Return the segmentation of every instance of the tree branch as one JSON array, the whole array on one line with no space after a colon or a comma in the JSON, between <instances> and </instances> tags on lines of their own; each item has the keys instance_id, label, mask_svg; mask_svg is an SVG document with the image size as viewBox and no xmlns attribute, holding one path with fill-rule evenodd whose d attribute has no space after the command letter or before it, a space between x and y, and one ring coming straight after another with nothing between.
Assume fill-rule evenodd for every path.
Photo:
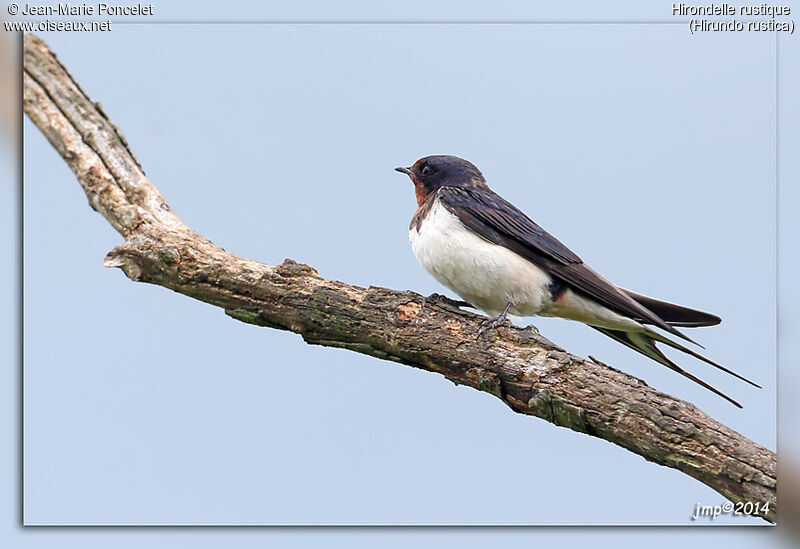
<instances>
[{"instance_id":1,"label":"tree branch","mask_svg":"<svg viewBox=\"0 0 800 549\"><path fill-rule=\"evenodd\" d=\"M475 337L482 317L459 309L446 299L424 303L417 293L375 287L363 288L323 278L313 268L287 259L282 265L270 266L236 256L220 248L185 225L173 212L147 177L121 134L98 105L91 101L41 40L29 34L24 37L24 111L74 171L91 204L126 240L107 255L104 266L121 268L131 280L157 284L224 309L227 314L240 321L295 332L312 344L343 348L442 374L451 380L495 395L516 412L536 416L555 424L610 441L653 462L679 470L710 486L733 502L770 503L764 519L776 521L776 455L716 421L691 404L655 390L637 378L604 365L571 355L539 335L535 328L502 327L478 342Z\"/></svg>"}]
</instances>

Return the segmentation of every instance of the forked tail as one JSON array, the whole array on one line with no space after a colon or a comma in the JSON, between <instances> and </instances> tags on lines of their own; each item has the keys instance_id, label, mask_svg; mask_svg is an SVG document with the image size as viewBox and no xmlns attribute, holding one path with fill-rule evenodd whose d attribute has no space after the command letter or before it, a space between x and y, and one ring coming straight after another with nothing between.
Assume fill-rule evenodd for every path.
<instances>
[{"instance_id":1,"label":"forked tail","mask_svg":"<svg viewBox=\"0 0 800 549\"><path fill-rule=\"evenodd\" d=\"M628 332L592 326L594 328L604 334L669 368L720 396L740 408L743 408L739 403L707 383L682 369L663 354L656 346L656 341L661 342L701 360L731 375L756 387L761 388L759 385L728 369L704 357L698 353L649 329L645 332Z\"/></svg>"}]
</instances>

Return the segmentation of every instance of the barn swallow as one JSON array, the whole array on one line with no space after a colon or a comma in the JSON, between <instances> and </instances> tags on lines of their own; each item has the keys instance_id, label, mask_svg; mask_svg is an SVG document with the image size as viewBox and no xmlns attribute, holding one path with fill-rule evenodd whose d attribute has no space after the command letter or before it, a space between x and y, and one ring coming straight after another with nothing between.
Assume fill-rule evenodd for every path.
<instances>
[{"instance_id":1,"label":"barn swallow","mask_svg":"<svg viewBox=\"0 0 800 549\"><path fill-rule=\"evenodd\" d=\"M397 167L397 171L407 174L413 182L418 206L409 226L409 239L414 253L421 266L443 285L451 289L470 305L487 313L492 319L483 323L477 336L504 323L507 315L559 317L582 322L695 382L741 408L739 403L676 365L655 344L659 342L688 354L757 387L753 382L648 327L652 326L700 346L676 328L718 325L722 320L715 315L647 297L616 286L594 271L573 252L510 203L489 188L483 175L472 163L454 156L437 155L421 158L410 167Z\"/></svg>"}]
</instances>

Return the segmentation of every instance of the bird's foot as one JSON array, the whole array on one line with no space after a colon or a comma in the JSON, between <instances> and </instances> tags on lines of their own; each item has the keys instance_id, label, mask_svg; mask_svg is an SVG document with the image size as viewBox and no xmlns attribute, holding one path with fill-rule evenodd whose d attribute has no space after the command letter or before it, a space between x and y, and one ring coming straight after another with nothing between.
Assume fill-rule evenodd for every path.
<instances>
[{"instance_id":1,"label":"bird's foot","mask_svg":"<svg viewBox=\"0 0 800 549\"><path fill-rule=\"evenodd\" d=\"M504 324L507 319L508 312L513 307L513 303L509 302L503 312L496 318L487 320L482 323L477 335L476 339L478 339L486 332L495 329L500 326Z\"/></svg>"},{"instance_id":2,"label":"bird's foot","mask_svg":"<svg viewBox=\"0 0 800 549\"><path fill-rule=\"evenodd\" d=\"M442 302L457 308L466 306L467 307L472 307L468 302L460 300L454 300L446 296L436 293L434 293L428 296L422 298L421 308L424 309L428 303Z\"/></svg>"}]
</instances>

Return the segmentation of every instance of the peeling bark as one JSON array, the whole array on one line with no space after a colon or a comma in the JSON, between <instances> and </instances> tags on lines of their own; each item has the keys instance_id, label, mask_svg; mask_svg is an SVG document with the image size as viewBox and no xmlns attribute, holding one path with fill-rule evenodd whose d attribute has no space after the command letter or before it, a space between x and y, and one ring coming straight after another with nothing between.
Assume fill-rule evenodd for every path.
<instances>
[{"instance_id":1,"label":"peeling bark","mask_svg":"<svg viewBox=\"0 0 800 549\"><path fill-rule=\"evenodd\" d=\"M441 374L451 380L497 396L515 412L536 416L552 423L610 441L653 462L682 471L714 489L733 502L770 502L765 520L776 521L776 455L716 421L691 404L651 388L641 380L596 361L588 361L564 351L540 335L536 329L503 326L477 341L475 336L483 317L461 310L447 298L426 300L416 293L376 287L364 288L322 278L314 268L288 260L274 267L229 254L184 224L148 179L122 135L99 106L91 101L39 37L29 34L24 37L24 110L74 172L93 209L102 214L126 240L107 255L104 266L120 268L131 280L156 284L224 309L230 317L246 323L295 332L310 344L342 348Z\"/></svg>"}]
</instances>

